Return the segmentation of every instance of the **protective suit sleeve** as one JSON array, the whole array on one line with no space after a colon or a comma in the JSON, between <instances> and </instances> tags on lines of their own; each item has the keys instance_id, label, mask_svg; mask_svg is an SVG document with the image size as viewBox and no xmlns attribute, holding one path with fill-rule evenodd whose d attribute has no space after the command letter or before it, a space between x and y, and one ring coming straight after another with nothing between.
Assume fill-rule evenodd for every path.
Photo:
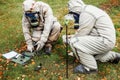
<instances>
[{"instance_id":1,"label":"protective suit sleeve","mask_svg":"<svg viewBox=\"0 0 120 80\"><path fill-rule=\"evenodd\" d=\"M81 13L79 20L79 26L80 26L78 30L76 32L75 36L81 36L88 35L91 31L95 25L95 20L97 19L93 18L95 17L90 14L86 12L82 12L84 13Z\"/></svg>"},{"instance_id":2,"label":"protective suit sleeve","mask_svg":"<svg viewBox=\"0 0 120 80\"><path fill-rule=\"evenodd\" d=\"M41 37L39 41L36 43L41 44L40 49L42 48L47 40L49 35L52 28L53 18L53 14L52 10L49 5L45 4L43 8L43 13L45 14L44 18L45 17L44 29L41 35Z\"/></svg>"},{"instance_id":3,"label":"protective suit sleeve","mask_svg":"<svg viewBox=\"0 0 120 80\"><path fill-rule=\"evenodd\" d=\"M32 45L32 41L30 33L30 25L24 14L23 13L22 23L22 27L25 40L26 40L26 44L28 45Z\"/></svg>"}]
</instances>

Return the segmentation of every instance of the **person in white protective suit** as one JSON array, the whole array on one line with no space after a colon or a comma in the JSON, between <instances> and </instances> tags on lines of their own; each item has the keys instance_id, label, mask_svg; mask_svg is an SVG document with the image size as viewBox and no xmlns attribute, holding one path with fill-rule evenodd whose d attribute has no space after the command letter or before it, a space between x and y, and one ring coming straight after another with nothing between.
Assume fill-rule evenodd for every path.
<instances>
[{"instance_id":1,"label":"person in white protective suit","mask_svg":"<svg viewBox=\"0 0 120 80\"><path fill-rule=\"evenodd\" d=\"M70 0L68 3L68 8L69 12L65 17L66 20L74 20L75 25L74 28L78 30L76 32L75 34L71 36L69 34L69 38L67 43L71 46L74 56L78 59L81 64L74 68L74 72L77 73L88 73L97 72L98 70L98 68L96 60L103 62L109 62L117 64L119 62L120 58L120 54L116 52L110 51L114 48L116 40L116 34L114 26L112 21L108 15L107 13L100 9L96 7L91 5L87 5L81 0ZM66 39L65 36L62 38ZM66 42L65 39L64 41Z\"/></svg>"},{"instance_id":2,"label":"person in white protective suit","mask_svg":"<svg viewBox=\"0 0 120 80\"><path fill-rule=\"evenodd\" d=\"M57 20L57 18L53 16L53 13L51 7L47 4L41 1L29 0L25 0L23 3L23 12L22 25L23 31L27 46L27 50L31 52L35 51L34 50L38 51L42 49L44 46L45 48L45 52L48 54L50 54L52 47L52 43L56 41L58 38L61 31L61 27L62 28L60 24ZM36 45L36 50L35 48Z\"/></svg>"}]
</instances>

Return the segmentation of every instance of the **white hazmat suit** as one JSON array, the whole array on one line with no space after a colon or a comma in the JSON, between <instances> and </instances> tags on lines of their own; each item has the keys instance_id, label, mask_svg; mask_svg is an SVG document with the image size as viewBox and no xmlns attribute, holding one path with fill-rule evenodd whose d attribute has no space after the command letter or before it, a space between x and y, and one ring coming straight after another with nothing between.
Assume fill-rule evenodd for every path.
<instances>
[{"instance_id":1,"label":"white hazmat suit","mask_svg":"<svg viewBox=\"0 0 120 80\"><path fill-rule=\"evenodd\" d=\"M23 3L23 12L22 25L23 31L27 46L27 49L32 52L34 49L34 47L33 42L37 43L34 45L37 45L37 50L41 50L46 43L47 46L47 43L51 43L50 44L55 41L57 40L61 30L61 26L59 22L57 21L56 17L53 16L53 13L51 7L47 4L41 1L29 0L25 0ZM27 16L26 18L26 15L31 17L32 16L32 19L36 19L37 22L34 21L36 20L31 20L31 22ZM31 12L36 15L34 16L28 13L32 13ZM38 26L35 26L36 25ZM32 27L33 26L35 27Z\"/></svg>"},{"instance_id":2,"label":"white hazmat suit","mask_svg":"<svg viewBox=\"0 0 120 80\"><path fill-rule=\"evenodd\" d=\"M107 13L102 10L96 7L91 5L87 5L81 0L71 0L68 2L68 6L69 12L71 12L79 14L79 27L76 32L74 36L73 36L69 39L69 43L77 59L79 59L80 62L86 70L90 71L91 70L96 70L98 69L97 65L96 60L103 62L111 61L119 57L120 59L120 54L112 51L110 51L114 48L116 40L116 35L114 26L112 22L112 21L108 15ZM65 17L67 18L67 14Z\"/></svg>"}]
</instances>

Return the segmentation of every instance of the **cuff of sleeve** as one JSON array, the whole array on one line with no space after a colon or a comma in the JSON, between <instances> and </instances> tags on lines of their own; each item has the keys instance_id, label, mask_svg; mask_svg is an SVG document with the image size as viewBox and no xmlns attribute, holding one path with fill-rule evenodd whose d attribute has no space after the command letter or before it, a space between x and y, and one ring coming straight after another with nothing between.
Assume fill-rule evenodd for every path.
<instances>
[{"instance_id":1,"label":"cuff of sleeve","mask_svg":"<svg viewBox=\"0 0 120 80\"><path fill-rule=\"evenodd\" d=\"M39 41L36 43L42 45L40 46L41 48L42 49L45 43L40 41Z\"/></svg>"},{"instance_id":2,"label":"cuff of sleeve","mask_svg":"<svg viewBox=\"0 0 120 80\"><path fill-rule=\"evenodd\" d=\"M32 40L30 39L26 41L27 46L28 45L32 45Z\"/></svg>"}]
</instances>

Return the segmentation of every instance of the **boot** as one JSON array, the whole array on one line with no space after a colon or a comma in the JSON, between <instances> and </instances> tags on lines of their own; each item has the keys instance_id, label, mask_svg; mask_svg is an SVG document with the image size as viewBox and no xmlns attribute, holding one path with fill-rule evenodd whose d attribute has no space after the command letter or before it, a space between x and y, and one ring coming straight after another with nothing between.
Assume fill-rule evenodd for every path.
<instances>
[{"instance_id":1,"label":"boot","mask_svg":"<svg viewBox=\"0 0 120 80\"><path fill-rule=\"evenodd\" d=\"M46 44L45 48L45 52L47 55L51 55L52 45L50 44Z\"/></svg>"},{"instance_id":2,"label":"boot","mask_svg":"<svg viewBox=\"0 0 120 80\"><path fill-rule=\"evenodd\" d=\"M116 53L116 58L113 60L109 61L109 62L114 64L118 64L120 60L120 54L118 53Z\"/></svg>"},{"instance_id":3,"label":"boot","mask_svg":"<svg viewBox=\"0 0 120 80\"><path fill-rule=\"evenodd\" d=\"M73 72L75 73L88 74L93 73L97 73L97 70L96 69L92 70L89 70L88 72L87 68L86 70L82 64L78 65L78 66L74 68Z\"/></svg>"}]
</instances>

